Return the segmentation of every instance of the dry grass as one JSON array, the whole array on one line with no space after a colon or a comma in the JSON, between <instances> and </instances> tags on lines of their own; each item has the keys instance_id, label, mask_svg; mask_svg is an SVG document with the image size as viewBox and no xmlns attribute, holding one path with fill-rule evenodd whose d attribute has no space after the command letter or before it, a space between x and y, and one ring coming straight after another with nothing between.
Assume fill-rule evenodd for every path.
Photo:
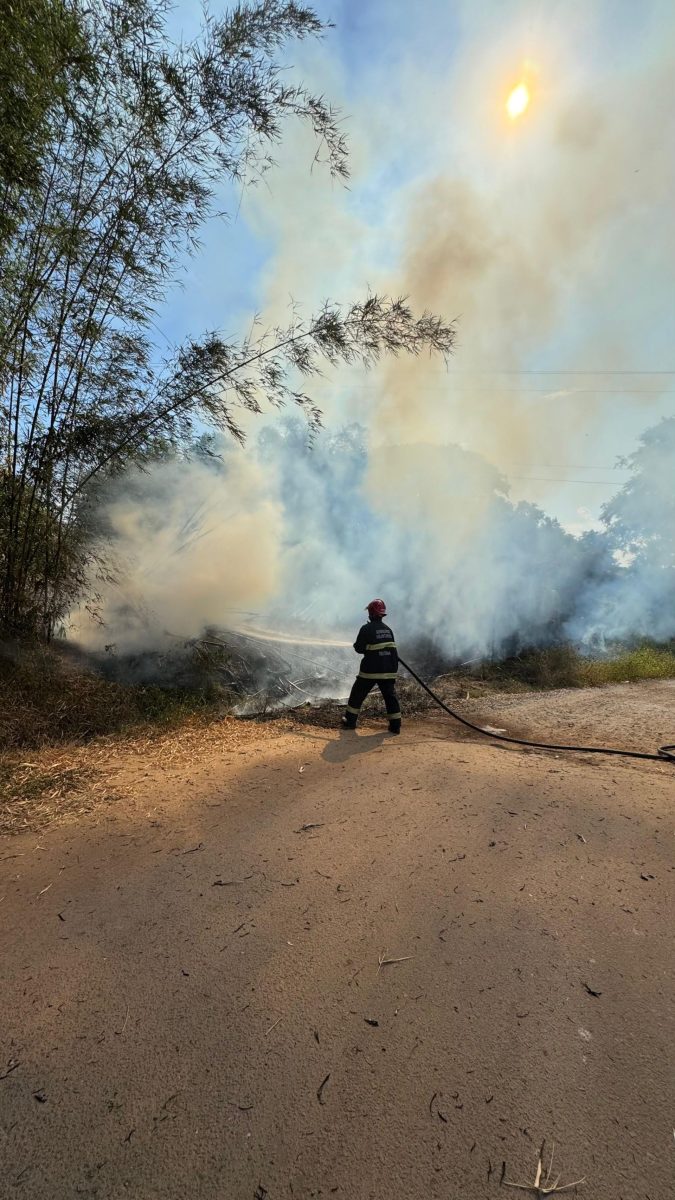
<instances>
[{"instance_id":1,"label":"dry grass","mask_svg":"<svg viewBox=\"0 0 675 1200\"><path fill-rule=\"evenodd\" d=\"M100 795L96 799L94 786L98 773L91 767L72 763L41 761L37 763L14 761L4 756L0 764L0 834L17 833L28 829L35 830L67 815L79 815L92 809Z\"/></svg>"},{"instance_id":2,"label":"dry grass","mask_svg":"<svg viewBox=\"0 0 675 1200\"><path fill-rule=\"evenodd\" d=\"M147 686L127 686L111 682L68 662L52 650L34 647L18 656L5 655L0 658L0 832L9 833L38 829L54 821L76 816L115 801L131 790L124 777L129 764L140 758L150 763L161 759L162 764L197 760L209 745L226 736L236 742L235 727L242 725L233 718L222 719L223 700L217 694Z\"/></svg>"},{"instance_id":3,"label":"dry grass","mask_svg":"<svg viewBox=\"0 0 675 1200\"><path fill-rule=\"evenodd\" d=\"M9 750L0 756L0 836L38 830L52 824L81 817L87 813L137 799L156 784L151 777L156 772L167 778L173 773L199 768L212 757L278 738L291 727L289 721L281 714L275 721L216 716L211 710L183 717L181 723L163 727L146 725L82 743L43 747L28 753L23 749Z\"/></svg>"},{"instance_id":4,"label":"dry grass","mask_svg":"<svg viewBox=\"0 0 675 1200\"><path fill-rule=\"evenodd\" d=\"M104 808L139 790L139 778L155 769L165 772L202 763L209 756L280 735L297 725L337 728L345 706L336 700L277 711L258 718L238 718L223 712L223 702L210 695L150 687L123 686L75 669L50 652L36 650L18 661L0 658L0 833L15 833ZM433 688L448 702L486 697L495 692L525 692L552 688L585 687L618 682L675 677L675 653L672 647L643 646L600 660L584 659L567 647L535 652L501 664L485 664L477 676L450 673L433 680ZM435 707L429 697L402 672L398 687L405 719L426 714ZM386 728L384 707L379 692L374 691L364 705L362 725Z\"/></svg>"},{"instance_id":5,"label":"dry grass","mask_svg":"<svg viewBox=\"0 0 675 1200\"><path fill-rule=\"evenodd\" d=\"M22 651L20 655L0 656L0 752L21 747L33 748L61 743L80 742L111 734L130 731L140 726L158 729L174 726L196 713L216 710L221 703L218 696L205 690L200 692L154 686L124 685L106 680L90 671L75 667L52 650L38 647Z\"/></svg>"}]
</instances>

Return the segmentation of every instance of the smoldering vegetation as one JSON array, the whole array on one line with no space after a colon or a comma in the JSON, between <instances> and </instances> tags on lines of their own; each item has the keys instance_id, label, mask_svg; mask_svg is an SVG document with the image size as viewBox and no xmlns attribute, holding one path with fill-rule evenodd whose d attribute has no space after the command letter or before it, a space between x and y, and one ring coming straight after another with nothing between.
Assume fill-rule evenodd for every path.
<instances>
[{"instance_id":1,"label":"smoldering vegetation","mask_svg":"<svg viewBox=\"0 0 675 1200\"><path fill-rule=\"evenodd\" d=\"M402 652L431 673L485 661L493 662L568 643L583 656L609 656L644 639L664 643L675 636L675 518L671 482L675 420L665 421L646 434L632 459L633 476L605 506L603 529L575 537L535 505L510 500L507 479L482 457L456 446L417 445L368 450L364 430L354 425L309 444L302 422L288 421L266 428L245 454L224 444L198 447L191 458L177 458L113 486L99 513L99 534L117 567L101 586L97 622L84 612L74 616L72 636L110 677L184 685L200 669L237 695L253 697L259 705L344 693L356 660L350 645L363 616L358 602L384 594Z\"/></svg>"}]
</instances>

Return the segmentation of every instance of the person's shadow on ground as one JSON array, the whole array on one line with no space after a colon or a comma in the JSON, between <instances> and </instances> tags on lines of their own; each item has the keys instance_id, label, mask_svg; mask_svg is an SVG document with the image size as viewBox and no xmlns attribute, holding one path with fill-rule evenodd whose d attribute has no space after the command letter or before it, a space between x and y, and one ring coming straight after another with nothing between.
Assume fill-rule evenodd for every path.
<instances>
[{"instance_id":1,"label":"person's shadow on ground","mask_svg":"<svg viewBox=\"0 0 675 1200\"><path fill-rule=\"evenodd\" d=\"M381 747L385 740L391 741L395 740L386 730L372 734L360 734L354 730L342 729L337 739L329 741L322 752L321 756L325 761L333 763L343 763L355 755L365 753Z\"/></svg>"}]
</instances>

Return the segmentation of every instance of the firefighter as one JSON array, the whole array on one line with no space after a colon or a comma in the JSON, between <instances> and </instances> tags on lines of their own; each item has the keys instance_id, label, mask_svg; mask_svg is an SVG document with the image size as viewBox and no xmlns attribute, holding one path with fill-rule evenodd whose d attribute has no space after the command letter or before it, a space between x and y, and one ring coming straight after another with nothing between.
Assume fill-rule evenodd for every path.
<instances>
[{"instance_id":1,"label":"firefighter","mask_svg":"<svg viewBox=\"0 0 675 1200\"><path fill-rule=\"evenodd\" d=\"M358 674L351 691L342 724L345 728L354 729L364 700L376 684L379 688L385 702L389 723L389 729L392 734L401 734L401 714L395 687L395 683L398 666L398 656L393 632L383 619L386 614L386 605L382 599L375 599L367 605L369 621L360 628L353 650L363 656Z\"/></svg>"}]
</instances>

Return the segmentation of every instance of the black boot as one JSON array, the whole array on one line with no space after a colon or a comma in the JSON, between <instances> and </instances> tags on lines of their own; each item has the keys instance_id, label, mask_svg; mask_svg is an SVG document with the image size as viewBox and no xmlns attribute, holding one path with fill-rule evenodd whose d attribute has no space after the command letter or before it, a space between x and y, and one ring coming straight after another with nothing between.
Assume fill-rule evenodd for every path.
<instances>
[{"instance_id":1,"label":"black boot","mask_svg":"<svg viewBox=\"0 0 675 1200\"><path fill-rule=\"evenodd\" d=\"M401 731L401 719L397 719L389 721L389 730L391 734L399 735Z\"/></svg>"},{"instance_id":2,"label":"black boot","mask_svg":"<svg viewBox=\"0 0 675 1200\"><path fill-rule=\"evenodd\" d=\"M344 714L341 719L342 728L346 729L355 730L356 728L356 717L351 714Z\"/></svg>"}]
</instances>

